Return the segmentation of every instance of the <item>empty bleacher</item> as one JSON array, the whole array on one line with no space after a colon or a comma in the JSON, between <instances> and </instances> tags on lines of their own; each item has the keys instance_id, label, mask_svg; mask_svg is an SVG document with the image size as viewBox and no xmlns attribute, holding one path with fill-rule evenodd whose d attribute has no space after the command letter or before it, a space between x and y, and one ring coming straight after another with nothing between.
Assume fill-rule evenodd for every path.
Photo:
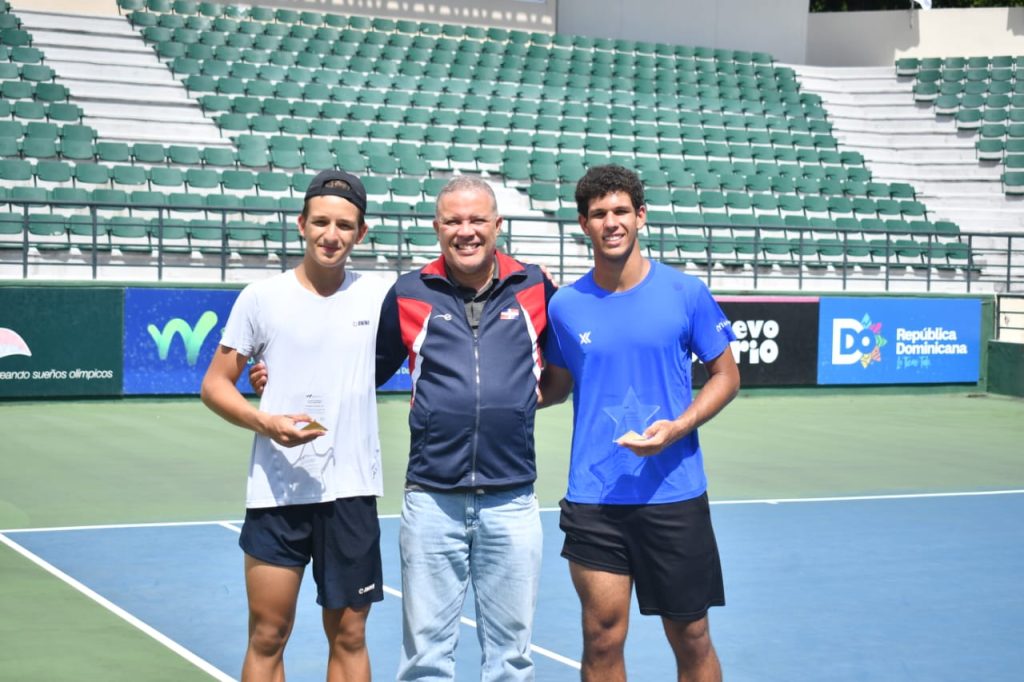
<instances>
[{"instance_id":1,"label":"empty bleacher","mask_svg":"<svg viewBox=\"0 0 1024 682\"><path fill-rule=\"evenodd\" d=\"M913 93L916 101L932 103L936 116L953 118L958 130L977 132L976 148L979 161L1000 161L1005 169L1001 174L1002 187L1007 194L1024 195L1024 56L917 58L899 59L896 64L897 75L914 78Z\"/></svg>"},{"instance_id":2,"label":"empty bleacher","mask_svg":"<svg viewBox=\"0 0 1024 682\"><path fill-rule=\"evenodd\" d=\"M114 264L197 270L207 264L226 278L232 268L282 268L302 254L293 224L307 180L318 170L338 166L365 176L375 228L357 255L366 267L406 268L437 250L429 225L435 192L453 172L481 173L500 189L504 212L513 216L505 247L551 266L568 279L587 268L587 247L577 229L572 189L586 166L612 161L637 169L647 186L650 228L642 243L650 255L706 276L772 288L894 286L899 282L929 289L944 282L959 287L979 275L985 260L953 221L943 220L907 181L875 177L859 150L840 143L821 97L801 86L796 72L761 53L293 10L178 0L120 0L127 33L104 26L102 35L118 35L126 51L151 54L162 67L123 75L136 87L159 88L173 115L146 121L146 109L118 119L116 81L105 89L72 70L68 45L85 28L59 15L6 12L0 47L0 176L9 210L0 217L0 258L29 272L33 264L77 262L94 270Z\"/></svg>"}]
</instances>

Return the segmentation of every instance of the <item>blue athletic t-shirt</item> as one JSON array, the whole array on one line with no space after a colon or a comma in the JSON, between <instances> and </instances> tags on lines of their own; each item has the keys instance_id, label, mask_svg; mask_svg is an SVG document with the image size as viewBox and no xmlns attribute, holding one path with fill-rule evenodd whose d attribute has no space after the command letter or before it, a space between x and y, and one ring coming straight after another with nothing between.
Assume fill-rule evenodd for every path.
<instances>
[{"instance_id":1,"label":"blue athletic t-shirt","mask_svg":"<svg viewBox=\"0 0 1024 682\"><path fill-rule=\"evenodd\" d=\"M705 362L720 356L735 338L728 320L702 281L651 260L649 273L640 284L624 292L609 292L596 285L592 271L570 286L559 289L549 303L549 330L546 348L546 361L569 370L573 378L574 424L567 500L579 503L628 504L670 503L698 497L706 490L706 479L696 430L652 457L640 457L614 442L630 430L640 434L654 421L679 417L691 403L691 352Z\"/></svg>"}]
</instances>

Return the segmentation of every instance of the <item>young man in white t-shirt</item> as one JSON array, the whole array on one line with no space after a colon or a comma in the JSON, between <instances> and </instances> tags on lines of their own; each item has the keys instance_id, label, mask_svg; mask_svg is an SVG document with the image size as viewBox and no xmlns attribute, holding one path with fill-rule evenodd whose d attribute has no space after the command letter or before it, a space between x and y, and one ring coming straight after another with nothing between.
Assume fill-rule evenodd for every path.
<instances>
[{"instance_id":1,"label":"young man in white t-shirt","mask_svg":"<svg viewBox=\"0 0 1024 682\"><path fill-rule=\"evenodd\" d=\"M383 493L375 393L375 341L381 303L389 287L382 280L345 270L348 253L366 236L366 193L358 177L328 169L311 181L297 228L307 244L302 262L293 270L247 286L236 301L202 385L202 401L227 421L255 432L248 482L245 521L241 535L249 608L249 639L242 672L243 681L284 679L283 652L293 625L300 583L307 563L311 560L329 648L328 681L371 679L364 626L372 602L383 599L376 498ZM250 358L260 358L275 376L255 408L238 390L235 385Z\"/></svg>"}]
</instances>

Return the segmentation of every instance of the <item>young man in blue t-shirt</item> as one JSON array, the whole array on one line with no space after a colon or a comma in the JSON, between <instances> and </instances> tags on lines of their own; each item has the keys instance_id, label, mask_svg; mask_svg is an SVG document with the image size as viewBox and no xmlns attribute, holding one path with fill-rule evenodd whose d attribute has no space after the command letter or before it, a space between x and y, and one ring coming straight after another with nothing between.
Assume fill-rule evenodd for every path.
<instances>
[{"instance_id":1,"label":"young man in blue t-shirt","mask_svg":"<svg viewBox=\"0 0 1024 682\"><path fill-rule=\"evenodd\" d=\"M721 567L710 519L702 457L696 429L720 411L739 391L739 374L729 345L734 338L730 324L702 281L643 257L637 237L646 217L642 184L633 172L611 165L591 168L578 183L575 194L581 227L593 245L594 268L571 286L560 288L549 304L549 333L546 349L547 366L542 383L543 404L552 404L573 393L574 423L568 491L561 505L561 526L566 535L562 553L570 562L571 575L582 605L584 640L582 674L584 681L625 679L624 651L632 588L635 583L641 614L660 615L677 663L679 680L721 680L721 669L709 635L707 609L724 603ZM706 364L710 378L694 400L691 394L691 354Z\"/></svg>"}]
</instances>

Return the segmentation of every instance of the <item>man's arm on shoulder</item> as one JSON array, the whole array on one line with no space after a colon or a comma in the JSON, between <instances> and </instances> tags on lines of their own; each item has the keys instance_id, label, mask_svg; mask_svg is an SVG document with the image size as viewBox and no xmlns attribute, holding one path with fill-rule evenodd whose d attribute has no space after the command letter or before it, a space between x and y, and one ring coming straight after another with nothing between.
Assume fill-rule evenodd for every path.
<instances>
[{"instance_id":1,"label":"man's arm on shoulder","mask_svg":"<svg viewBox=\"0 0 1024 682\"><path fill-rule=\"evenodd\" d=\"M564 402L571 393L573 386L572 374L565 368L548 363L542 371L539 387L540 393L538 404L538 408L548 407Z\"/></svg>"},{"instance_id":2,"label":"man's arm on shoulder","mask_svg":"<svg viewBox=\"0 0 1024 682\"><path fill-rule=\"evenodd\" d=\"M710 377L685 412L673 420L659 420L650 425L645 431L643 440L626 441L621 444L640 456L649 456L657 454L665 448L685 436L713 418L738 394L740 383L739 371L729 345L718 357L705 363Z\"/></svg>"},{"instance_id":3,"label":"man's arm on shoulder","mask_svg":"<svg viewBox=\"0 0 1024 682\"><path fill-rule=\"evenodd\" d=\"M380 386L389 380L402 365L403 361L408 357L408 352L403 343L401 331L397 294L393 285L385 297L381 309L376 340L376 385Z\"/></svg>"},{"instance_id":4,"label":"man's arm on shoulder","mask_svg":"<svg viewBox=\"0 0 1024 682\"><path fill-rule=\"evenodd\" d=\"M282 415L273 415L262 411L255 407L237 390L236 382L244 370L248 358L234 349L221 345L217 349L204 377L201 388L201 398L204 404L228 422L266 436L287 447L298 445L308 442L325 433L319 430L302 431L295 426L296 421L312 421L306 414Z\"/></svg>"}]
</instances>

